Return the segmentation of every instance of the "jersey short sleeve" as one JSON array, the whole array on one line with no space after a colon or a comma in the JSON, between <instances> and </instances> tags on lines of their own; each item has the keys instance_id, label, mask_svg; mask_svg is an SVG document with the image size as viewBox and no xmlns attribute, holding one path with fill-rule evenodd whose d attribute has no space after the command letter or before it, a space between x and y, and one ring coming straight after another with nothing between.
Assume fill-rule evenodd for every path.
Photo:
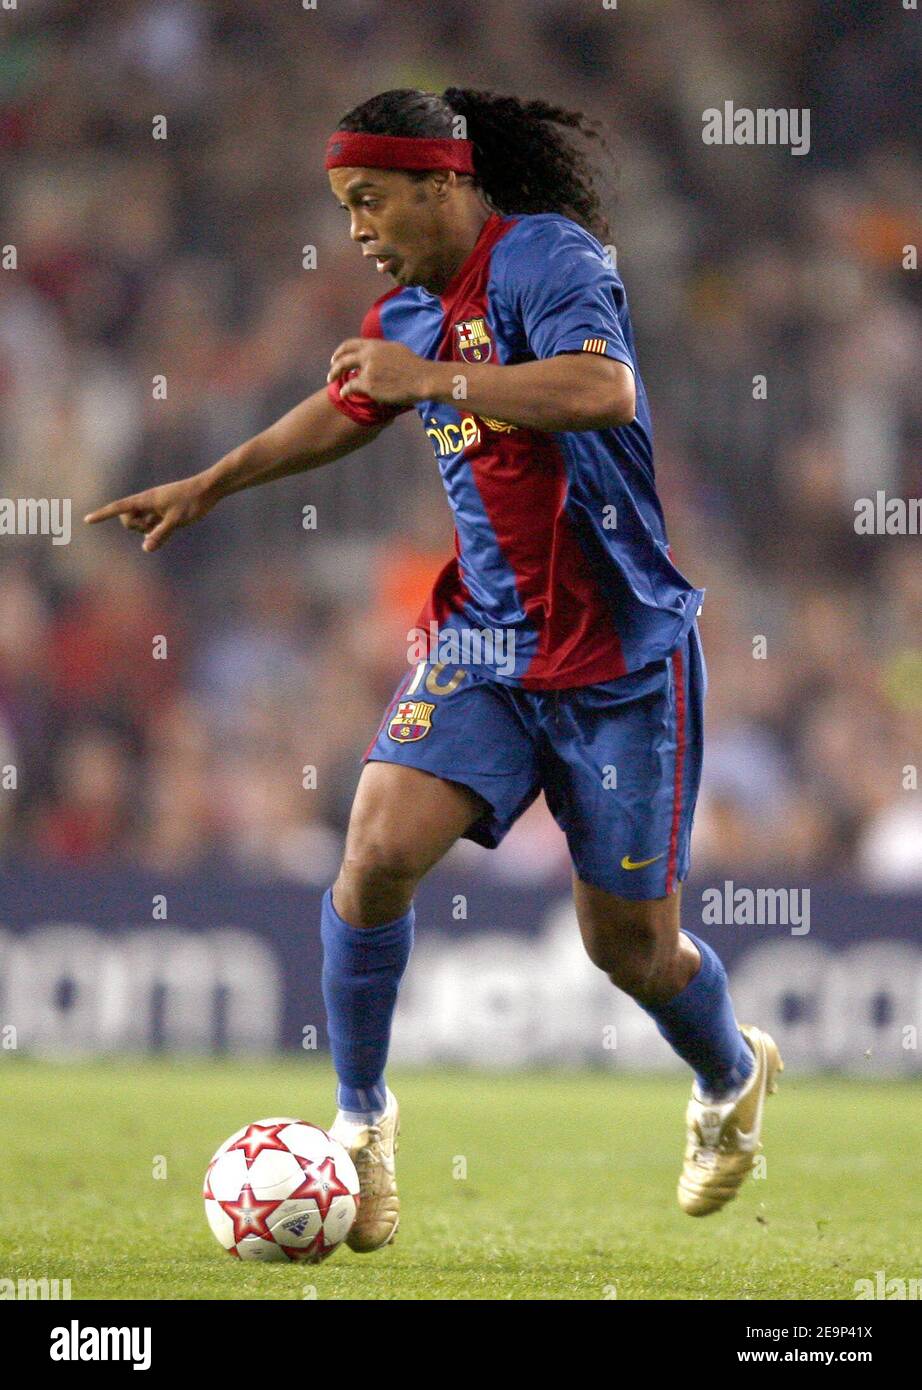
<instances>
[{"instance_id":1,"label":"jersey short sleeve","mask_svg":"<svg viewBox=\"0 0 922 1390\"><path fill-rule=\"evenodd\" d=\"M634 362L617 312L625 297L620 279L596 239L577 224L561 216L551 215L523 219L505 250L501 290L520 322L531 353L540 360L567 352L594 352L623 362L634 370Z\"/></svg>"},{"instance_id":2,"label":"jersey short sleeve","mask_svg":"<svg viewBox=\"0 0 922 1390\"><path fill-rule=\"evenodd\" d=\"M413 407L406 405L396 406L377 402L362 392L342 398L341 388L348 377L356 375L355 371L328 384L326 393L334 405L357 424L368 427L380 427ZM368 312L363 319L359 337L384 339L380 318L380 300Z\"/></svg>"}]
</instances>

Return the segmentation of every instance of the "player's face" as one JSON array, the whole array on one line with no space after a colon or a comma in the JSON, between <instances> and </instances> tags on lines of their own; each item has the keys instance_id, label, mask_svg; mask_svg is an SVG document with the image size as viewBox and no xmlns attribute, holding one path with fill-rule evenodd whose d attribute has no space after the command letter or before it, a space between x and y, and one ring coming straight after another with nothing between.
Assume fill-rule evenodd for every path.
<instances>
[{"instance_id":1,"label":"player's face","mask_svg":"<svg viewBox=\"0 0 922 1390\"><path fill-rule=\"evenodd\" d=\"M337 168L329 171L331 187L340 205L351 214L350 236L360 245L363 255L374 260L379 273L390 275L399 286L437 284L444 278L444 227L445 205L436 198L433 187L428 180L415 181L404 173L379 169Z\"/></svg>"}]
</instances>

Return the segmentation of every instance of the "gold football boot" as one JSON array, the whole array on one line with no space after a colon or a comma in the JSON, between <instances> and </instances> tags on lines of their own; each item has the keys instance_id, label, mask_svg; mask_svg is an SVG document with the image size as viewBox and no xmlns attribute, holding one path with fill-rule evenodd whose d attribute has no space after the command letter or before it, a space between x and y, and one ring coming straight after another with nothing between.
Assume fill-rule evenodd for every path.
<instances>
[{"instance_id":1,"label":"gold football boot","mask_svg":"<svg viewBox=\"0 0 922 1390\"><path fill-rule=\"evenodd\" d=\"M338 1115L328 1133L347 1150L355 1165L360 1183L360 1201L355 1220L346 1241L351 1250L363 1253L373 1251L391 1243L395 1238L399 1224L399 1202L395 1172L395 1155L398 1147L399 1111L396 1097L387 1089L385 1112L375 1124L351 1124Z\"/></svg>"},{"instance_id":2,"label":"gold football boot","mask_svg":"<svg viewBox=\"0 0 922 1390\"><path fill-rule=\"evenodd\" d=\"M768 1034L750 1026L741 1026L740 1030L754 1054L754 1067L741 1092L724 1102L705 1102L699 1098L694 1087L686 1113L687 1139L684 1162L677 1189L679 1205L690 1216L704 1216L719 1210L734 1197L753 1164L761 1146L760 1139L765 1096L777 1091L777 1077L784 1068L776 1044Z\"/></svg>"}]
</instances>

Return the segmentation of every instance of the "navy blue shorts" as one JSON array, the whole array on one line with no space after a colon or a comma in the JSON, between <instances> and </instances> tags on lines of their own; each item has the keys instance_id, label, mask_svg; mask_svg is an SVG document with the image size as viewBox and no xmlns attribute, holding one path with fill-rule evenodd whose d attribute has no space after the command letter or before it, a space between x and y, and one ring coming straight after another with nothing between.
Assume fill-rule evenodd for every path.
<instances>
[{"instance_id":1,"label":"navy blue shorts","mask_svg":"<svg viewBox=\"0 0 922 1390\"><path fill-rule=\"evenodd\" d=\"M671 657L609 682L555 691L530 691L500 682L478 668L421 663L402 680L364 759L403 764L469 787L486 801L491 808L467 830L465 837L494 848L542 789L551 813L564 832L578 877L587 883L630 899L652 899L669 895L688 874L690 837L702 763L702 718L707 674L695 625Z\"/></svg>"}]
</instances>

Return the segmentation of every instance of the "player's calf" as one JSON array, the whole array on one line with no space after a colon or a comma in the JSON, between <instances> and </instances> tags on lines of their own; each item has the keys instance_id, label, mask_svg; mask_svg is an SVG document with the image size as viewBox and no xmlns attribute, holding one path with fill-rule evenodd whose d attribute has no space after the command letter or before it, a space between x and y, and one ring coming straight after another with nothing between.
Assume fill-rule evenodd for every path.
<instances>
[{"instance_id":1,"label":"player's calf","mask_svg":"<svg viewBox=\"0 0 922 1390\"><path fill-rule=\"evenodd\" d=\"M759 1147L764 1097L775 1089L782 1063L773 1039L756 1029L741 1030L736 1022L724 967L710 946L688 933L680 933L678 893L664 899L630 902L577 882L575 897L583 941L592 960L645 1009L675 1052L694 1069L695 1083L687 1112L687 1143L677 1196L684 1211L696 1216L712 1213L731 1200L751 1168Z\"/></svg>"},{"instance_id":2,"label":"player's calf","mask_svg":"<svg viewBox=\"0 0 922 1390\"><path fill-rule=\"evenodd\" d=\"M322 981L331 1050L337 1077L337 1117L330 1132L349 1150L361 1183L359 1211L348 1239L351 1247L364 1253L392 1242L400 1219L394 1162L399 1124L396 1100L386 1085L385 1072L392 1020L400 983L412 949L414 922L412 899L417 883L480 811L476 797L465 789L418 770L384 762L372 762L365 765L354 804L341 871L333 890L323 896L321 934L324 951Z\"/></svg>"}]
</instances>

